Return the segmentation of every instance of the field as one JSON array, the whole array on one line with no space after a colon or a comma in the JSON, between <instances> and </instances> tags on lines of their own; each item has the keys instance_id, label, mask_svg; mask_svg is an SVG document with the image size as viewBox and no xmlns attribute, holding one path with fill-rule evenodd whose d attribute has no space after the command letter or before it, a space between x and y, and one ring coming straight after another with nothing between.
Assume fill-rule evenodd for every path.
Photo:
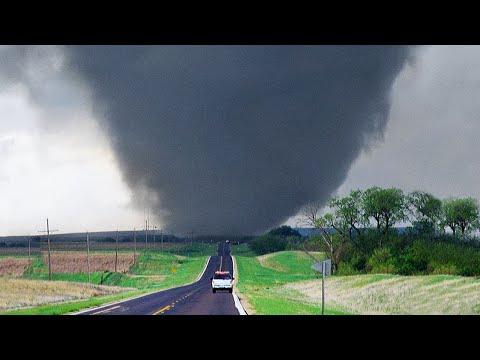
<instances>
[{"instance_id":1,"label":"field","mask_svg":"<svg viewBox=\"0 0 480 360\"><path fill-rule=\"evenodd\" d=\"M61 274L74 273L88 273L87 260L87 254L73 251L55 251L51 253L52 272ZM92 253L89 255L90 259L90 271L95 272L109 271L111 272L115 271L115 252L102 253ZM133 252L129 253L122 252L118 253L117 266L117 272L127 272L134 261L133 256ZM48 265L48 255L45 251L43 254L43 262Z\"/></svg>"},{"instance_id":2,"label":"field","mask_svg":"<svg viewBox=\"0 0 480 360\"><path fill-rule=\"evenodd\" d=\"M40 305L33 309L17 310L12 313L19 314L59 314L72 311L76 311L87 307L146 292L179 286L193 281L197 278L206 262L207 256L190 256L190 253L200 254L209 248L205 247L187 248L186 256L169 253L153 251L137 253L137 263L133 265L133 252L123 251L118 253L118 271L114 273L115 252L109 251L90 252L91 284L96 285L111 285L109 286L93 287L83 284L88 282L86 256L85 252L66 251L62 252L56 251L51 253L52 271L52 281L48 282L48 256L46 252L32 259L32 266L26 271L28 264L28 258L20 257L0 257L0 268L4 269L4 274L11 274L0 279L4 281L13 281L12 273L31 284L39 284L34 287L30 286L26 293L27 299L36 299L29 302L19 296L16 304L10 303L9 309ZM47 297L43 297L45 290L40 284L49 284L53 287L58 284L56 305L47 305L53 302ZM81 296L73 296L64 285L69 283L76 289L117 289L112 292L83 292ZM19 295L14 290L15 286L11 286L2 290L2 294L13 301ZM25 287L20 287L20 292L25 291Z\"/></svg>"},{"instance_id":3,"label":"field","mask_svg":"<svg viewBox=\"0 0 480 360\"><path fill-rule=\"evenodd\" d=\"M382 275L356 275L348 276L328 277L326 283L326 304L350 313L361 314L480 314L480 280L475 278L444 275L414 276ZM287 293L293 291L300 294L299 300L317 306L321 305L321 285L319 280L284 285L282 290Z\"/></svg>"},{"instance_id":4,"label":"field","mask_svg":"<svg viewBox=\"0 0 480 360\"><path fill-rule=\"evenodd\" d=\"M33 306L47 304L59 303L119 293L128 289L116 287L102 286L89 286L85 284L72 283L68 282L54 282L8 278L0 277L0 289L3 289L0 293L0 311L4 311L13 309Z\"/></svg>"},{"instance_id":5,"label":"field","mask_svg":"<svg viewBox=\"0 0 480 360\"><path fill-rule=\"evenodd\" d=\"M28 258L22 257L0 257L0 276L11 276L18 277L22 276L24 272L28 269Z\"/></svg>"},{"instance_id":6,"label":"field","mask_svg":"<svg viewBox=\"0 0 480 360\"><path fill-rule=\"evenodd\" d=\"M174 254L189 256L208 255L214 254L216 250L216 243L163 243L158 242L154 243L148 243L147 250L157 252L166 252ZM51 246L51 251L73 251L86 254L86 246L85 242L56 242L52 241ZM0 247L0 257L5 256L24 256L28 255L28 246L16 246L12 247ZM115 251L117 245L113 242L90 242L90 251L95 252L110 252ZM35 255L48 250L46 242L40 243L32 243L31 250L31 254ZM118 252L133 252L135 245L133 242L118 242ZM145 242L139 241L136 243L137 253L144 252L146 247Z\"/></svg>"},{"instance_id":7,"label":"field","mask_svg":"<svg viewBox=\"0 0 480 360\"><path fill-rule=\"evenodd\" d=\"M367 274L369 275L331 276L326 278L325 303L326 314L480 314L480 278L446 275L405 276L380 274ZM237 286L242 296L246 296L249 303L257 314L321 314L321 280L318 274L309 268L315 262L302 252L285 251L257 257L236 257L239 274L239 282ZM321 254L315 253L315 258L321 258Z\"/></svg>"},{"instance_id":8,"label":"field","mask_svg":"<svg viewBox=\"0 0 480 360\"><path fill-rule=\"evenodd\" d=\"M257 257L236 256L237 265L239 274L239 281L237 286L241 296L246 296L254 311L249 313L274 315L275 314L321 314L321 308L315 304L311 304L303 300L298 291L285 289L284 285L306 280L314 280L320 275L309 267L316 262L303 252L299 251L284 251ZM327 308L327 314L338 314L345 313L334 308ZM322 254L316 253L316 258L322 258Z\"/></svg>"}]
</instances>

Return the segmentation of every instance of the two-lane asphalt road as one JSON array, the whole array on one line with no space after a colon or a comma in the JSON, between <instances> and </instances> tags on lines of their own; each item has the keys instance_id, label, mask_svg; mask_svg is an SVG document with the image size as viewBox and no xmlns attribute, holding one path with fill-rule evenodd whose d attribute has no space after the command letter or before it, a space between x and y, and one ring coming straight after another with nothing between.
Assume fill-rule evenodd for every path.
<instances>
[{"instance_id":1,"label":"two-lane asphalt road","mask_svg":"<svg viewBox=\"0 0 480 360\"><path fill-rule=\"evenodd\" d=\"M240 313L235 306L234 297L227 291L219 291L214 294L211 288L211 278L216 270L230 271L234 276L232 259L230 253L230 243L220 242L217 251L217 255L211 257L201 278L196 282L192 284L147 295L134 299L106 306L101 307L78 313L82 315L237 315Z\"/></svg>"}]
</instances>

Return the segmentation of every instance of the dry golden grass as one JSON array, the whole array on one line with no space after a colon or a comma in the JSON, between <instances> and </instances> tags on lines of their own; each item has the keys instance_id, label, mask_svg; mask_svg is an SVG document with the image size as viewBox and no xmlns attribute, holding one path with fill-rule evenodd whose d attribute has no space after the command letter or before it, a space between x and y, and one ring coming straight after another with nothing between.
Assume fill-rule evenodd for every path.
<instances>
[{"instance_id":1,"label":"dry golden grass","mask_svg":"<svg viewBox=\"0 0 480 360\"><path fill-rule=\"evenodd\" d=\"M51 255L52 273L85 273L88 271L87 264L87 257L86 253L74 252L52 252ZM115 253L110 252L108 253L90 253L90 272L115 271ZM118 256L117 272L127 272L130 266L133 265L133 252L131 253L119 253ZM43 259L44 263L48 264L48 253L44 252L43 255Z\"/></svg>"},{"instance_id":2,"label":"dry golden grass","mask_svg":"<svg viewBox=\"0 0 480 360\"><path fill-rule=\"evenodd\" d=\"M129 289L110 286L90 286L86 284L75 283L59 281L49 282L50 281L31 280L0 277L0 311L49 304L59 303L67 301L86 299L93 297L117 293Z\"/></svg>"},{"instance_id":3,"label":"dry golden grass","mask_svg":"<svg viewBox=\"0 0 480 360\"><path fill-rule=\"evenodd\" d=\"M480 281L473 278L443 275L417 276L360 275L353 276L343 276L327 277L326 282L326 305L330 307L358 314L480 314ZM321 280L316 280L288 284L283 287L285 292L296 290L301 294L304 301L317 305L321 304Z\"/></svg>"},{"instance_id":4,"label":"dry golden grass","mask_svg":"<svg viewBox=\"0 0 480 360\"><path fill-rule=\"evenodd\" d=\"M28 258L17 258L10 257L6 258L0 258L0 276L6 276L4 275L13 276L21 276L28 267Z\"/></svg>"}]
</instances>

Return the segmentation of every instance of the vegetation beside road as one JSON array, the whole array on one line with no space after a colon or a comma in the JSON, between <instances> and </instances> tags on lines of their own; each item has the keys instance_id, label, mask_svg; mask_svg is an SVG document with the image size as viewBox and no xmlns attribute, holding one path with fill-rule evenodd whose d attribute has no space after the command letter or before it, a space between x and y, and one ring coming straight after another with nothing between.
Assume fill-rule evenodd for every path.
<instances>
[{"instance_id":1,"label":"vegetation beside road","mask_svg":"<svg viewBox=\"0 0 480 360\"><path fill-rule=\"evenodd\" d=\"M234 253L240 277L237 287L242 294L247 297L250 303L255 309L256 314L274 315L281 314L321 314L321 307L310 304L304 300L299 292L295 291L285 291L284 285L317 278L319 274L310 268L315 262L315 261L302 251L285 251L267 255L262 257L253 257L239 256ZM344 313L332 307L326 307L326 314L339 314ZM315 254L320 258L321 254Z\"/></svg>"},{"instance_id":2,"label":"vegetation beside road","mask_svg":"<svg viewBox=\"0 0 480 360\"><path fill-rule=\"evenodd\" d=\"M29 306L38 306L32 309L23 309L11 312L17 314L61 314L86 308L148 292L180 286L195 281L205 265L208 256L185 256L154 251L143 252L137 259L137 263L122 273L107 271L91 273L91 280L92 288L99 284L111 286L104 286L100 288L117 289L116 294L121 290L125 293L113 295L97 293L92 293L89 299L82 300L88 296L74 298L59 296L57 304L53 305L47 305L50 301L41 301L42 286L31 287L31 296L41 299L30 304L20 301L8 308L15 308ZM29 281L33 284L47 284L52 287L58 286L58 293L65 291L64 284L89 288L87 284L80 284L88 282L88 274L83 272L61 273L52 273L52 281L48 282L48 267L41 257L37 257L32 265L31 270L25 272L21 281ZM111 257L115 253L102 253L102 256ZM78 270L78 264L73 264L74 270ZM11 295L5 290L6 297ZM66 271L68 266L65 262L66 268L61 268ZM74 302L63 303L74 299ZM12 280L9 278L2 278L6 280Z\"/></svg>"},{"instance_id":3,"label":"vegetation beside road","mask_svg":"<svg viewBox=\"0 0 480 360\"><path fill-rule=\"evenodd\" d=\"M287 250L321 251L331 260L333 276L327 278L327 296L326 307L341 312L364 313L414 313L477 314L480 307L480 287L477 278L480 274L480 242L476 235L480 227L480 206L475 198L450 198L441 200L426 192L416 191L406 194L401 189L373 187L365 190L353 190L345 197L332 197L328 202L327 212L323 212L324 204L311 204L305 207L302 214L303 223L316 230L316 234L303 238L296 230L286 226L274 229L250 242L249 247L257 255L265 255L254 260L239 258L239 272L246 271L248 276L242 275L238 288L243 290L255 308L261 313L290 313L289 306L276 306L275 301L289 301L320 307L321 286L318 280L304 281L293 275L297 272L308 276L308 269L295 270L282 266L287 260L277 256ZM274 272L268 275L277 280L274 284L261 286L265 279L258 276L267 269ZM411 223L400 231L394 225ZM268 260L277 255L276 263L272 265ZM294 277L285 278L285 272Z\"/></svg>"},{"instance_id":4,"label":"vegetation beside road","mask_svg":"<svg viewBox=\"0 0 480 360\"><path fill-rule=\"evenodd\" d=\"M46 304L57 303L69 301L76 301L91 298L95 298L107 295L116 294L126 290L118 287L98 286L90 286L83 284L61 281L57 281L53 282L0 277L0 311L5 311L21 307L28 307Z\"/></svg>"},{"instance_id":5,"label":"vegetation beside road","mask_svg":"<svg viewBox=\"0 0 480 360\"><path fill-rule=\"evenodd\" d=\"M330 276L326 278L326 299L325 310L326 315L343 314L480 314L480 278L446 275L405 276L389 274L363 274L348 276ZM296 251L285 251L256 257L248 257L236 256L237 264L240 277L237 287L242 295L247 297L256 314L282 315L313 314L321 314L321 281L319 274L309 268L315 261L302 252ZM317 252L316 257L323 258Z\"/></svg>"},{"instance_id":6,"label":"vegetation beside road","mask_svg":"<svg viewBox=\"0 0 480 360\"><path fill-rule=\"evenodd\" d=\"M296 230L286 226L274 229L250 242L250 249L257 255L286 250L313 250L325 252L332 263L333 274L344 275L384 273L403 275L447 275L476 276L480 275L480 242L475 233L480 229L480 208L477 200L470 198L450 198L441 200L426 192L416 191L406 194L401 189L373 187L365 190L353 190L345 197L332 197L328 202L328 212L323 212L323 207L319 204L311 204L305 207L302 214L303 223L315 229L317 233L306 238L301 236ZM394 226L401 223L410 224L399 231Z\"/></svg>"}]
</instances>

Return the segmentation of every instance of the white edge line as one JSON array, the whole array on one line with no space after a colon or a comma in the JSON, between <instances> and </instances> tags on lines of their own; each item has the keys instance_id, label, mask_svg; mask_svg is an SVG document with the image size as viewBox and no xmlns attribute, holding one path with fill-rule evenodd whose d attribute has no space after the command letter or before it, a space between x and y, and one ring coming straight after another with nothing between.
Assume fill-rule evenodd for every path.
<instances>
[{"instance_id":1,"label":"white edge line","mask_svg":"<svg viewBox=\"0 0 480 360\"><path fill-rule=\"evenodd\" d=\"M234 300L235 306L237 309L240 315L248 315L244 309L237 295L233 289L232 291L232 295ZM233 271L234 277L236 276L235 271L236 265L236 261L234 256L232 254L233 266Z\"/></svg>"},{"instance_id":2,"label":"white edge line","mask_svg":"<svg viewBox=\"0 0 480 360\"><path fill-rule=\"evenodd\" d=\"M121 300L121 301L110 303L97 307L95 307L79 311L80 312L69 313L66 315L81 315L81 314L95 310L99 310L108 307L126 302L154 294L173 289L173 288L169 288L167 289L162 289L157 291L151 292L137 296ZM194 281L180 286L174 288L179 288L190 285L200 280L204 273L211 258L211 256L210 255L207 259L202 272L198 278Z\"/></svg>"},{"instance_id":3,"label":"white edge line","mask_svg":"<svg viewBox=\"0 0 480 360\"><path fill-rule=\"evenodd\" d=\"M207 259L207 260L204 266L203 270L199 276L195 281L196 282L200 280L203 276L206 270L208 264L210 260L211 256Z\"/></svg>"},{"instance_id":4,"label":"white edge line","mask_svg":"<svg viewBox=\"0 0 480 360\"><path fill-rule=\"evenodd\" d=\"M91 314L91 315L95 315L106 312L111 311L113 310L122 307L119 305L115 306L114 306L110 308L108 308L104 310L99 311Z\"/></svg>"}]
</instances>

